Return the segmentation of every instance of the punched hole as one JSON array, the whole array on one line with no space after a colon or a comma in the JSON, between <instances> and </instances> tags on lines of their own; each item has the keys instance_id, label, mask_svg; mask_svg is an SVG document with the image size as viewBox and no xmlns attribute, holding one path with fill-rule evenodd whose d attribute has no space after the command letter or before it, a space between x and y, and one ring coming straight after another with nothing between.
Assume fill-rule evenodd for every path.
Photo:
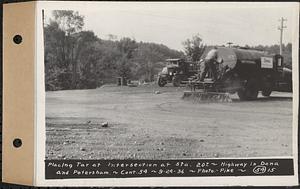
<instances>
[{"instance_id":1,"label":"punched hole","mask_svg":"<svg viewBox=\"0 0 300 189\"><path fill-rule=\"evenodd\" d=\"M13 38L14 43L19 44L22 42L22 36L20 35L15 35Z\"/></svg>"},{"instance_id":2,"label":"punched hole","mask_svg":"<svg viewBox=\"0 0 300 189\"><path fill-rule=\"evenodd\" d=\"M22 146L22 140L18 138L16 138L15 140L14 138L13 145L14 147L18 148Z\"/></svg>"}]
</instances>

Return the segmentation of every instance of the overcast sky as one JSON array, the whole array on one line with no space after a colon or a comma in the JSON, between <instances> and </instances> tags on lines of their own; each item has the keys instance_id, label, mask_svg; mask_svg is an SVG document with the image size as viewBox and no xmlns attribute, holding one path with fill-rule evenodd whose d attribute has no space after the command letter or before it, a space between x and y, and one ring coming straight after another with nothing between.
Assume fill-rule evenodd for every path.
<instances>
[{"instance_id":1,"label":"overcast sky","mask_svg":"<svg viewBox=\"0 0 300 189\"><path fill-rule=\"evenodd\" d=\"M109 34L117 35L119 37L131 37L138 41L151 42L164 44L173 49L182 50L182 41L198 33L206 44L215 45L223 45L230 41L237 45L264 45L279 44L280 31L277 29L280 24L279 20L282 16L288 20L284 24L288 27L284 29L283 42L285 43L292 42L293 23L295 23L295 3L202 3L153 3L116 3L101 3L84 3L74 6L70 5L61 9L75 10L85 17L85 30L92 30L98 37L107 39ZM51 17L50 9L45 12L47 18Z\"/></svg>"}]
</instances>

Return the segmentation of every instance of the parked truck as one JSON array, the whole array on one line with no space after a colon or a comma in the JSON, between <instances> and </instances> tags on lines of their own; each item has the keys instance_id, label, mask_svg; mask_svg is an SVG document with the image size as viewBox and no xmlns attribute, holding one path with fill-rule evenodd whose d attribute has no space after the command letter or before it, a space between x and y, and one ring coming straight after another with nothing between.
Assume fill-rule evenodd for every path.
<instances>
[{"instance_id":1,"label":"parked truck","mask_svg":"<svg viewBox=\"0 0 300 189\"><path fill-rule=\"evenodd\" d=\"M176 87L180 86L180 85L183 81L187 81L188 78L197 73L197 67L196 63L182 59L167 59L166 61L166 65L159 74L157 82L160 87L164 87L167 83L171 83Z\"/></svg>"},{"instance_id":2,"label":"parked truck","mask_svg":"<svg viewBox=\"0 0 300 189\"><path fill-rule=\"evenodd\" d=\"M201 93L209 93L213 94L222 93L237 93L241 100L253 100L257 98L259 90L263 96L270 96L273 91L279 91L292 92L292 70L288 68L284 67L282 55L276 54L270 54L263 51L244 48L217 47L218 60L216 66L218 79L212 82L211 73L208 72L204 81L199 81L196 76L190 78L188 84L194 92L197 89L203 89ZM191 94L185 94L185 96L189 96Z\"/></svg>"}]
</instances>

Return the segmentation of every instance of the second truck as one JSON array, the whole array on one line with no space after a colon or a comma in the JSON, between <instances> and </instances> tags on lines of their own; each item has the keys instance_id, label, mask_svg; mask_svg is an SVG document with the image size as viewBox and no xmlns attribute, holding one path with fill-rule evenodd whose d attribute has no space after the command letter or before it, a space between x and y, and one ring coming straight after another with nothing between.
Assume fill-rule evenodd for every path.
<instances>
[{"instance_id":1,"label":"second truck","mask_svg":"<svg viewBox=\"0 0 300 189\"><path fill-rule=\"evenodd\" d=\"M157 82L160 87L164 87L167 83L172 83L174 87L178 87L183 82L188 80L188 78L196 74L197 72L197 66L195 62L187 61L183 59L167 59L166 61L166 65L159 74L158 76L158 80Z\"/></svg>"}]
</instances>

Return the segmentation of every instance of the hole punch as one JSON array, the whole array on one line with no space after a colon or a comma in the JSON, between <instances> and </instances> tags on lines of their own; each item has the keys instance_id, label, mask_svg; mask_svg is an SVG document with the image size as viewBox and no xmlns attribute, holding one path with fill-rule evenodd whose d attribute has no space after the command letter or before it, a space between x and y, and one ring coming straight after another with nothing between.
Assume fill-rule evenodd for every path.
<instances>
[{"instance_id":1,"label":"hole punch","mask_svg":"<svg viewBox=\"0 0 300 189\"><path fill-rule=\"evenodd\" d=\"M22 41L22 36L20 35L15 35L13 38L14 43L16 44L20 44Z\"/></svg>"},{"instance_id":2,"label":"hole punch","mask_svg":"<svg viewBox=\"0 0 300 189\"><path fill-rule=\"evenodd\" d=\"M22 140L18 138L16 138L15 140L14 138L13 145L15 148L18 148L22 146Z\"/></svg>"}]
</instances>

